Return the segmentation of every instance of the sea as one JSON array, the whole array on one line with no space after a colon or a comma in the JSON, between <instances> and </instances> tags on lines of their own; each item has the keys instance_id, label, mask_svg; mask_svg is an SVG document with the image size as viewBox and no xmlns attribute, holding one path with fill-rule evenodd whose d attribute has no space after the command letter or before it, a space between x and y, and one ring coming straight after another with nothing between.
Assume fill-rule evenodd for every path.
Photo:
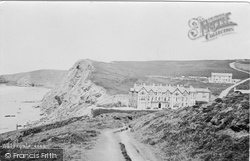
<instances>
[{"instance_id":1,"label":"sea","mask_svg":"<svg viewBox=\"0 0 250 161\"><path fill-rule=\"evenodd\" d=\"M27 123L33 121L39 120L42 117L40 108L38 106L46 93L50 91L51 89L44 88L38 87L27 87L9 86L5 84L1 84L0 87L0 133L11 131L18 129L24 128Z\"/></svg>"}]
</instances>

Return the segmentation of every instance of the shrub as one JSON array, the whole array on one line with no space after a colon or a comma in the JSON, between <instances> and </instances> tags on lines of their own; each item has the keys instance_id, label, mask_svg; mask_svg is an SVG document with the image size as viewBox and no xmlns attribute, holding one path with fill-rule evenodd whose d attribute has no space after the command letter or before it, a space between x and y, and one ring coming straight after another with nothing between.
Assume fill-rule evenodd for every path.
<instances>
[{"instance_id":1,"label":"shrub","mask_svg":"<svg viewBox=\"0 0 250 161\"><path fill-rule=\"evenodd\" d=\"M62 103L62 101L60 97L60 96L56 95L54 98L57 100L59 105L63 104Z\"/></svg>"}]
</instances>

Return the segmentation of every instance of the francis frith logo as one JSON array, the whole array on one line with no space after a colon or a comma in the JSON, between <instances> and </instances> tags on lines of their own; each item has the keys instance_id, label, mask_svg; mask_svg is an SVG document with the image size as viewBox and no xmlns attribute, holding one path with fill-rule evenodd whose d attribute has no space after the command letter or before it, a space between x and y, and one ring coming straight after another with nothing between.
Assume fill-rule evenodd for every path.
<instances>
[{"instance_id":1,"label":"francis frith logo","mask_svg":"<svg viewBox=\"0 0 250 161\"><path fill-rule=\"evenodd\" d=\"M231 21L230 17L228 17L232 14L229 11L228 13L224 13L207 19L201 18L203 17L193 18L189 20L189 25L192 29L188 32L188 37L192 40L196 40L196 39L204 37L207 40L211 40L223 35L234 32L234 27L238 25L237 24Z\"/></svg>"}]
</instances>

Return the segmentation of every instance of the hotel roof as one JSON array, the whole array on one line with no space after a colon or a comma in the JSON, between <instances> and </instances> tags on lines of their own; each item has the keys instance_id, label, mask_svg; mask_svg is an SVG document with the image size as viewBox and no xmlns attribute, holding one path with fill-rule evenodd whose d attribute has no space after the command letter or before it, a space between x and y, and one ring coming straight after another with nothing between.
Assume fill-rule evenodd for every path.
<instances>
[{"instance_id":1,"label":"hotel roof","mask_svg":"<svg viewBox=\"0 0 250 161\"><path fill-rule=\"evenodd\" d=\"M225 76L232 76L234 74L230 73L212 73L212 75L216 75Z\"/></svg>"},{"instance_id":2,"label":"hotel roof","mask_svg":"<svg viewBox=\"0 0 250 161\"><path fill-rule=\"evenodd\" d=\"M169 91L171 93L176 92L174 91L178 90L182 93L186 92L185 91L189 93L190 92L210 92L208 88L193 88L191 85L189 88L182 86L178 86L180 85L175 86L165 85L167 86L161 85L147 85L143 84L137 85L135 83L134 88L130 88L130 91L134 91L137 92L143 89L143 88L148 92L150 92L152 90L154 92L165 92Z\"/></svg>"}]
</instances>

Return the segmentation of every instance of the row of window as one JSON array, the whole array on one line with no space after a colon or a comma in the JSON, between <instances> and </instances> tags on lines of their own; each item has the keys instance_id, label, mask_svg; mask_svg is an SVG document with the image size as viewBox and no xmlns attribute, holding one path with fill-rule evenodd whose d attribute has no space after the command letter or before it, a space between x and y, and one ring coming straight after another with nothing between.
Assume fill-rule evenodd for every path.
<instances>
[{"instance_id":1,"label":"row of window","mask_svg":"<svg viewBox=\"0 0 250 161\"><path fill-rule=\"evenodd\" d=\"M152 98L148 97L139 97L139 100L144 101L170 101L170 97L150 97ZM175 97L172 99L178 101L179 100L184 101L184 100L188 101L188 98L184 97ZM194 96L193 97L194 99Z\"/></svg>"},{"instance_id":2,"label":"row of window","mask_svg":"<svg viewBox=\"0 0 250 161\"><path fill-rule=\"evenodd\" d=\"M162 100L166 101L166 100L170 101L170 97L166 98L168 97L150 97L152 98L148 97L139 97L139 101L140 100L146 101L144 100L150 101L154 101L155 99L155 101L159 100L159 101L161 100L164 101Z\"/></svg>"},{"instance_id":3,"label":"row of window","mask_svg":"<svg viewBox=\"0 0 250 161\"><path fill-rule=\"evenodd\" d=\"M138 103L139 107L147 107L147 109L150 109L156 107L160 108L158 107L162 108L166 107L170 107L170 104L168 103L164 104L166 103L163 104L160 104L160 107L159 104L155 104L150 106L150 104L142 103ZM181 107L188 106L188 103L176 103L172 106L175 107Z\"/></svg>"}]
</instances>

